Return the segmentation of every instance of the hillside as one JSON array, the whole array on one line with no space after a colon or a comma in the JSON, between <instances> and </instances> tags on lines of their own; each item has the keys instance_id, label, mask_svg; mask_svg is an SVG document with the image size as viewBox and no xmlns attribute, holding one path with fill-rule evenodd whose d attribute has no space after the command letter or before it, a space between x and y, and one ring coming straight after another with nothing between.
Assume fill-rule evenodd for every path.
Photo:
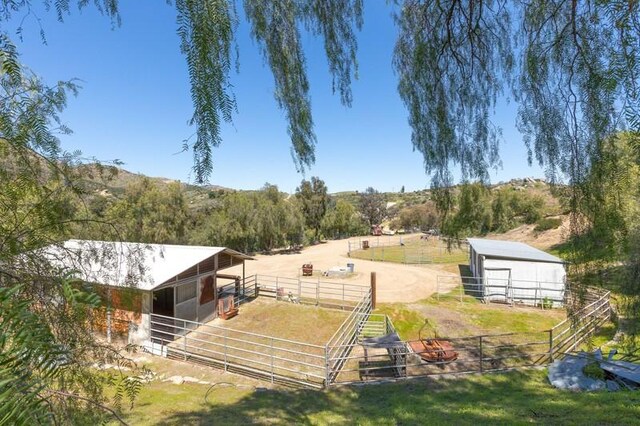
<instances>
[{"instance_id":1,"label":"hillside","mask_svg":"<svg viewBox=\"0 0 640 426\"><path fill-rule=\"evenodd\" d=\"M120 198L124 192L126 187L145 177L161 187L176 183L180 184L182 188L189 207L194 208L199 208L214 204L213 200L215 196L233 190L225 187L214 185L203 185L203 186L188 184L177 180L161 177L151 177L130 172L125 169L114 166L103 166L96 164L86 164L78 167L79 171L83 172L84 178L83 180L90 192L95 196Z\"/></svg>"},{"instance_id":2,"label":"hillside","mask_svg":"<svg viewBox=\"0 0 640 426\"><path fill-rule=\"evenodd\" d=\"M77 167L84 176L84 181L91 196L117 199L121 197L127 186L145 177L160 187L167 186L178 182L182 187L189 209L199 210L218 206L219 197L225 194L236 190L215 185L206 185L202 186L189 184L164 177L150 177L130 172L125 169L113 166L103 166L95 164L88 164ZM552 186L540 179L524 178L494 184L489 187L490 192L505 191L539 197L544 204L544 217L555 217L564 213L558 198L554 195ZM382 194L387 203L389 216L383 224L388 227L404 208L424 205L431 200L432 190L424 190L405 192L386 192ZM508 233L508 238L520 240L539 241L540 234L534 231L535 225L521 225ZM334 200L345 200L358 209L360 197L359 191L347 191L330 194ZM549 238L550 242L557 240L561 231L557 229L547 234L555 236ZM456 186L453 194L458 194L460 186Z\"/></svg>"}]
</instances>

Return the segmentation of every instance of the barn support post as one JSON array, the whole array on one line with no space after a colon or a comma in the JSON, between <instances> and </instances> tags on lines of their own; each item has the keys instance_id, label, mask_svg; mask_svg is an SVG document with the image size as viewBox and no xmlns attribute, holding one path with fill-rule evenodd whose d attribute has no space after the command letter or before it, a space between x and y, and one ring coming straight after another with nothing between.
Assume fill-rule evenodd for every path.
<instances>
[{"instance_id":1,"label":"barn support post","mask_svg":"<svg viewBox=\"0 0 640 426\"><path fill-rule=\"evenodd\" d=\"M371 286L371 308L375 310L376 304L376 281L377 279L376 272L371 272L371 276L370 280Z\"/></svg>"}]
</instances>

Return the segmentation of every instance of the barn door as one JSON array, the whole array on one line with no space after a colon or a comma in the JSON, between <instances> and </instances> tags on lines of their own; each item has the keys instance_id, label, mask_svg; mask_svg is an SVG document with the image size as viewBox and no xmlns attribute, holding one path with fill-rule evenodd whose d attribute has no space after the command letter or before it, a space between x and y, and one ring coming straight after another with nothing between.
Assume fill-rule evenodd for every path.
<instances>
[{"instance_id":1,"label":"barn door","mask_svg":"<svg viewBox=\"0 0 640 426\"><path fill-rule=\"evenodd\" d=\"M513 290L511 276L511 269L507 268L497 268L495 269L485 268L485 275L486 279L485 283L485 300L494 301L503 301L509 304L513 299Z\"/></svg>"}]
</instances>

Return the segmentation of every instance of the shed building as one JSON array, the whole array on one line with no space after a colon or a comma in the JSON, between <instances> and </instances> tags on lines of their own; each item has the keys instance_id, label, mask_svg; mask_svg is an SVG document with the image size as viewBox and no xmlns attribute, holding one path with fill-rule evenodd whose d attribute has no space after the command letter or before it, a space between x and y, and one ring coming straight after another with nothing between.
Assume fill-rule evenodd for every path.
<instances>
[{"instance_id":1,"label":"shed building","mask_svg":"<svg viewBox=\"0 0 640 426\"><path fill-rule=\"evenodd\" d=\"M105 311L104 328L108 335L114 330L127 334L129 343L144 344L150 340L150 314L200 322L205 322L218 317L218 301L228 293L237 297L244 295L245 270L244 262L253 258L242 253L223 247L170 245L80 240L69 240L60 245L53 245L43 249L49 259L65 268L76 271L75 276L86 283L95 284L105 300ZM242 276L220 274L220 270L242 265ZM117 330L124 327L128 330Z\"/></svg>"},{"instance_id":2,"label":"shed building","mask_svg":"<svg viewBox=\"0 0 640 426\"><path fill-rule=\"evenodd\" d=\"M565 262L557 257L523 243L519 242L469 238L468 242L470 247L470 268L477 285L477 295L487 301L503 301L509 303L521 303L533 305L562 306L564 301L566 280Z\"/></svg>"}]
</instances>

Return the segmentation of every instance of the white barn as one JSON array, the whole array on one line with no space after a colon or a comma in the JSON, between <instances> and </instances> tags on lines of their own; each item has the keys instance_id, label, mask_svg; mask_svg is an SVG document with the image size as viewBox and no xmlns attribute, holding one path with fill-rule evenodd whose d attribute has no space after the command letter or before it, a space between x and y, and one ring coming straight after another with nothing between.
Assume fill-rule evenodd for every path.
<instances>
[{"instance_id":1,"label":"white barn","mask_svg":"<svg viewBox=\"0 0 640 426\"><path fill-rule=\"evenodd\" d=\"M470 268L477 285L476 295L487 301L503 301L509 303L522 303L531 305L562 306L564 300L566 279L565 263L562 259L523 243L518 242L469 238L470 256Z\"/></svg>"}]
</instances>

